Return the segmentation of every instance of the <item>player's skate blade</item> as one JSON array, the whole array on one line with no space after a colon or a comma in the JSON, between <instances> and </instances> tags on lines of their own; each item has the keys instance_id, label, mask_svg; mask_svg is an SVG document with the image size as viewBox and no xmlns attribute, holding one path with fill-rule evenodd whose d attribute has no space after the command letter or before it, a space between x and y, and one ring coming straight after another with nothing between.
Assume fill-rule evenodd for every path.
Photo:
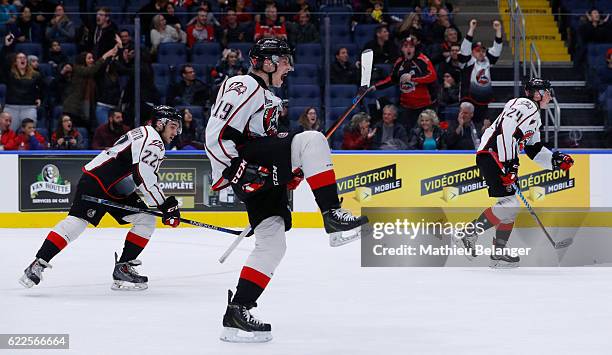
<instances>
[{"instance_id":1,"label":"player's skate blade","mask_svg":"<svg viewBox=\"0 0 612 355\"><path fill-rule=\"evenodd\" d=\"M226 342L239 343L260 343L267 342L272 340L272 335L270 331L257 331L249 332L243 331L237 328L228 327L224 327L223 331L219 339Z\"/></svg>"},{"instance_id":2,"label":"player's skate blade","mask_svg":"<svg viewBox=\"0 0 612 355\"><path fill-rule=\"evenodd\" d=\"M142 291L148 289L148 276L139 275L135 268L136 267L141 265L140 260L132 260L125 262L119 262L117 254L115 252L115 267L113 273L113 283L110 289L117 291Z\"/></svg>"},{"instance_id":3,"label":"player's skate blade","mask_svg":"<svg viewBox=\"0 0 612 355\"><path fill-rule=\"evenodd\" d=\"M490 263L490 267L496 269L508 269L517 268L521 265L519 265L520 259L519 257L503 256L498 256L492 255L491 258Z\"/></svg>"},{"instance_id":4,"label":"player's skate blade","mask_svg":"<svg viewBox=\"0 0 612 355\"><path fill-rule=\"evenodd\" d=\"M115 291L142 291L148 289L148 284L146 283L133 283L126 281L118 280L114 280L113 284L111 285L111 289Z\"/></svg>"},{"instance_id":5,"label":"player's skate blade","mask_svg":"<svg viewBox=\"0 0 612 355\"><path fill-rule=\"evenodd\" d=\"M41 273L47 268L51 268L53 267L42 259L35 259L24 271L24 273L19 280L19 282L22 286L26 288L30 288L34 286L34 285L38 285L43 278Z\"/></svg>"},{"instance_id":6,"label":"player's skate blade","mask_svg":"<svg viewBox=\"0 0 612 355\"><path fill-rule=\"evenodd\" d=\"M367 224L369 220L368 220L367 216L353 216L351 212L348 210L340 208L333 208L323 213L324 227L330 238L330 247L336 247L341 246L360 239L362 226Z\"/></svg>"}]
</instances>

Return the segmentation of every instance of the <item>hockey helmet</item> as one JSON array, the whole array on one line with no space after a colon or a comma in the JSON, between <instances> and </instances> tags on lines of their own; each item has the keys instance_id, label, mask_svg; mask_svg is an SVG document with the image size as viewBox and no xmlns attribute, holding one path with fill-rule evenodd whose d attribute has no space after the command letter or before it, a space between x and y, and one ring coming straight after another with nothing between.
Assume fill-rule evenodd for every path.
<instances>
[{"instance_id":1,"label":"hockey helmet","mask_svg":"<svg viewBox=\"0 0 612 355\"><path fill-rule=\"evenodd\" d=\"M163 129L166 125L169 121L175 121L178 125L178 129L177 131L180 136L182 129L182 118L179 112L175 108L168 106L163 105L159 105L152 108L152 119L151 124L153 127L157 127L159 121Z\"/></svg>"},{"instance_id":2,"label":"hockey helmet","mask_svg":"<svg viewBox=\"0 0 612 355\"><path fill-rule=\"evenodd\" d=\"M553 94L551 87L550 81L543 79L534 77L529 80L525 85L525 91L528 98L532 98L537 91L542 96L544 95L544 91L548 91Z\"/></svg>"},{"instance_id":3,"label":"hockey helmet","mask_svg":"<svg viewBox=\"0 0 612 355\"><path fill-rule=\"evenodd\" d=\"M291 66L293 67L293 51L285 41L283 40L272 38L265 38L260 40L250 49L249 54L250 62L254 69L261 70L265 59L270 59L275 65L279 63L279 59L284 56L288 58Z\"/></svg>"}]
</instances>

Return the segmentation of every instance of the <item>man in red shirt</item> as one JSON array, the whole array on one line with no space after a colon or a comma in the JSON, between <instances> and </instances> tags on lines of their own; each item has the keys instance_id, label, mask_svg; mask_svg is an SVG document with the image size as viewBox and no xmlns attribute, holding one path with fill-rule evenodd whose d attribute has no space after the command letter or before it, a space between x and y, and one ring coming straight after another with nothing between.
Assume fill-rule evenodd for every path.
<instances>
[{"instance_id":1,"label":"man in red shirt","mask_svg":"<svg viewBox=\"0 0 612 355\"><path fill-rule=\"evenodd\" d=\"M0 151L5 150L17 150L17 137L14 131L10 129L10 127L12 122L12 118L10 114L6 112L2 112L0 115Z\"/></svg>"},{"instance_id":2,"label":"man in red shirt","mask_svg":"<svg viewBox=\"0 0 612 355\"><path fill-rule=\"evenodd\" d=\"M214 41L214 29L212 25L207 22L208 13L205 9L200 9L197 13L196 21L192 24L187 27L187 44L190 49L194 44L198 42L210 42Z\"/></svg>"},{"instance_id":3,"label":"man in red shirt","mask_svg":"<svg viewBox=\"0 0 612 355\"><path fill-rule=\"evenodd\" d=\"M118 139L124 134L130 131L130 127L123 124L123 116L122 112L110 110L107 123L98 127L95 131L92 144L92 149L97 150L102 150L113 146Z\"/></svg>"},{"instance_id":4,"label":"man in red shirt","mask_svg":"<svg viewBox=\"0 0 612 355\"><path fill-rule=\"evenodd\" d=\"M21 132L17 136L16 141L17 145L17 149L22 150L42 150L47 149L48 144L45 139L36 129L35 125L35 121L29 118L22 119Z\"/></svg>"},{"instance_id":5,"label":"man in red shirt","mask_svg":"<svg viewBox=\"0 0 612 355\"><path fill-rule=\"evenodd\" d=\"M263 20L256 23L255 30L254 40L257 41L262 38L274 38L278 39L287 40L287 33L285 25L278 20L277 9L274 4L269 4L266 8L265 13L265 17Z\"/></svg>"},{"instance_id":6,"label":"man in red shirt","mask_svg":"<svg viewBox=\"0 0 612 355\"><path fill-rule=\"evenodd\" d=\"M435 83L437 79L437 75L434 67L429 58L418 50L417 44L417 39L412 36L408 36L403 42L401 49L402 54L395 62L392 70L388 77L380 81L375 84L376 89L383 89L399 83L400 93L400 100L401 114L398 122L404 125L407 131L415 127L419 114L425 109L432 108L436 99L435 94Z\"/></svg>"}]
</instances>

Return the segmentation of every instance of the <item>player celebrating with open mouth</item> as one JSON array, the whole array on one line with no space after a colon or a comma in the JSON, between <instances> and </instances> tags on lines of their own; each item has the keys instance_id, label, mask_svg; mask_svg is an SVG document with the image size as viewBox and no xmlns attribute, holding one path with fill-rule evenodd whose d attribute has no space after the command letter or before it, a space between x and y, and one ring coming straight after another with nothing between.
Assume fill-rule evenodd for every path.
<instances>
[{"instance_id":1,"label":"player celebrating with open mouth","mask_svg":"<svg viewBox=\"0 0 612 355\"><path fill-rule=\"evenodd\" d=\"M231 186L237 196L245 203L250 223L256 239L256 245L241 272L235 296L229 291L227 310L223 319L224 332L220 339L235 342L262 342L271 340L271 326L256 319L249 312L263 292L284 255L286 249L285 232L291 228L291 215L288 205L288 190L293 190L305 178L322 213L326 232L330 234L330 245L337 246L358 239L360 226L367 223L367 218L353 216L349 210L341 209L329 146L324 135L315 131L308 131L297 134L277 133L278 117L282 110L282 100L271 91L270 87L280 87L293 69L292 51L285 41L274 39L262 39L257 42L249 53L251 68L249 74L229 78L221 86L206 129L206 149L211 161L214 184L212 188L216 191ZM250 337L239 336L238 330L251 333Z\"/></svg>"}]
</instances>

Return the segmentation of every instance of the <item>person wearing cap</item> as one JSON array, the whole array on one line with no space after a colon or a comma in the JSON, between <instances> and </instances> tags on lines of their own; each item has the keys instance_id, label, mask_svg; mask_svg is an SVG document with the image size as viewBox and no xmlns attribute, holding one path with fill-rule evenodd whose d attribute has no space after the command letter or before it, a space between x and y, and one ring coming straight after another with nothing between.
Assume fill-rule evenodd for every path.
<instances>
[{"instance_id":1,"label":"person wearing cap","mask_svg":"<svg viewBox=\"0 0 612 355\"><path fill-rule=\"evenodd\" d=\"M435 100L435 85L437 78L436 70L428 57L419 50L417 40L413 36L409 36L403 41L401 49L402 54L395 62L391 73L384 79L374 84L376 89L384 89L393 85L399 85L400 91L400 97L399 101L401 109L401 113L398 122L404 125L408 131L415 126L419 114L425 109L433 107Z\"/></svg>"},{"instance_id":2,"label":"person wearing cap","mask_svg":"<svg viewBox=\"0 0 612 355\"><path fill-rule=\"evenodd\" d=\"M469 25L469 29L461 45L461 51L459 55L460 62L463 64L461 83L461 101L467 101L475 105L474 122L482 122L488 116L488 104L493 101L494 96L492 84L490 68L495 64L501 55L502 47L502 39L501 24L498 20L493 21L493 27L496 32L494 42L492 47L487 49L481 42L474 42L474 32L477 26L477 21L472 19Z\"/></svg>"}]
</instances>

